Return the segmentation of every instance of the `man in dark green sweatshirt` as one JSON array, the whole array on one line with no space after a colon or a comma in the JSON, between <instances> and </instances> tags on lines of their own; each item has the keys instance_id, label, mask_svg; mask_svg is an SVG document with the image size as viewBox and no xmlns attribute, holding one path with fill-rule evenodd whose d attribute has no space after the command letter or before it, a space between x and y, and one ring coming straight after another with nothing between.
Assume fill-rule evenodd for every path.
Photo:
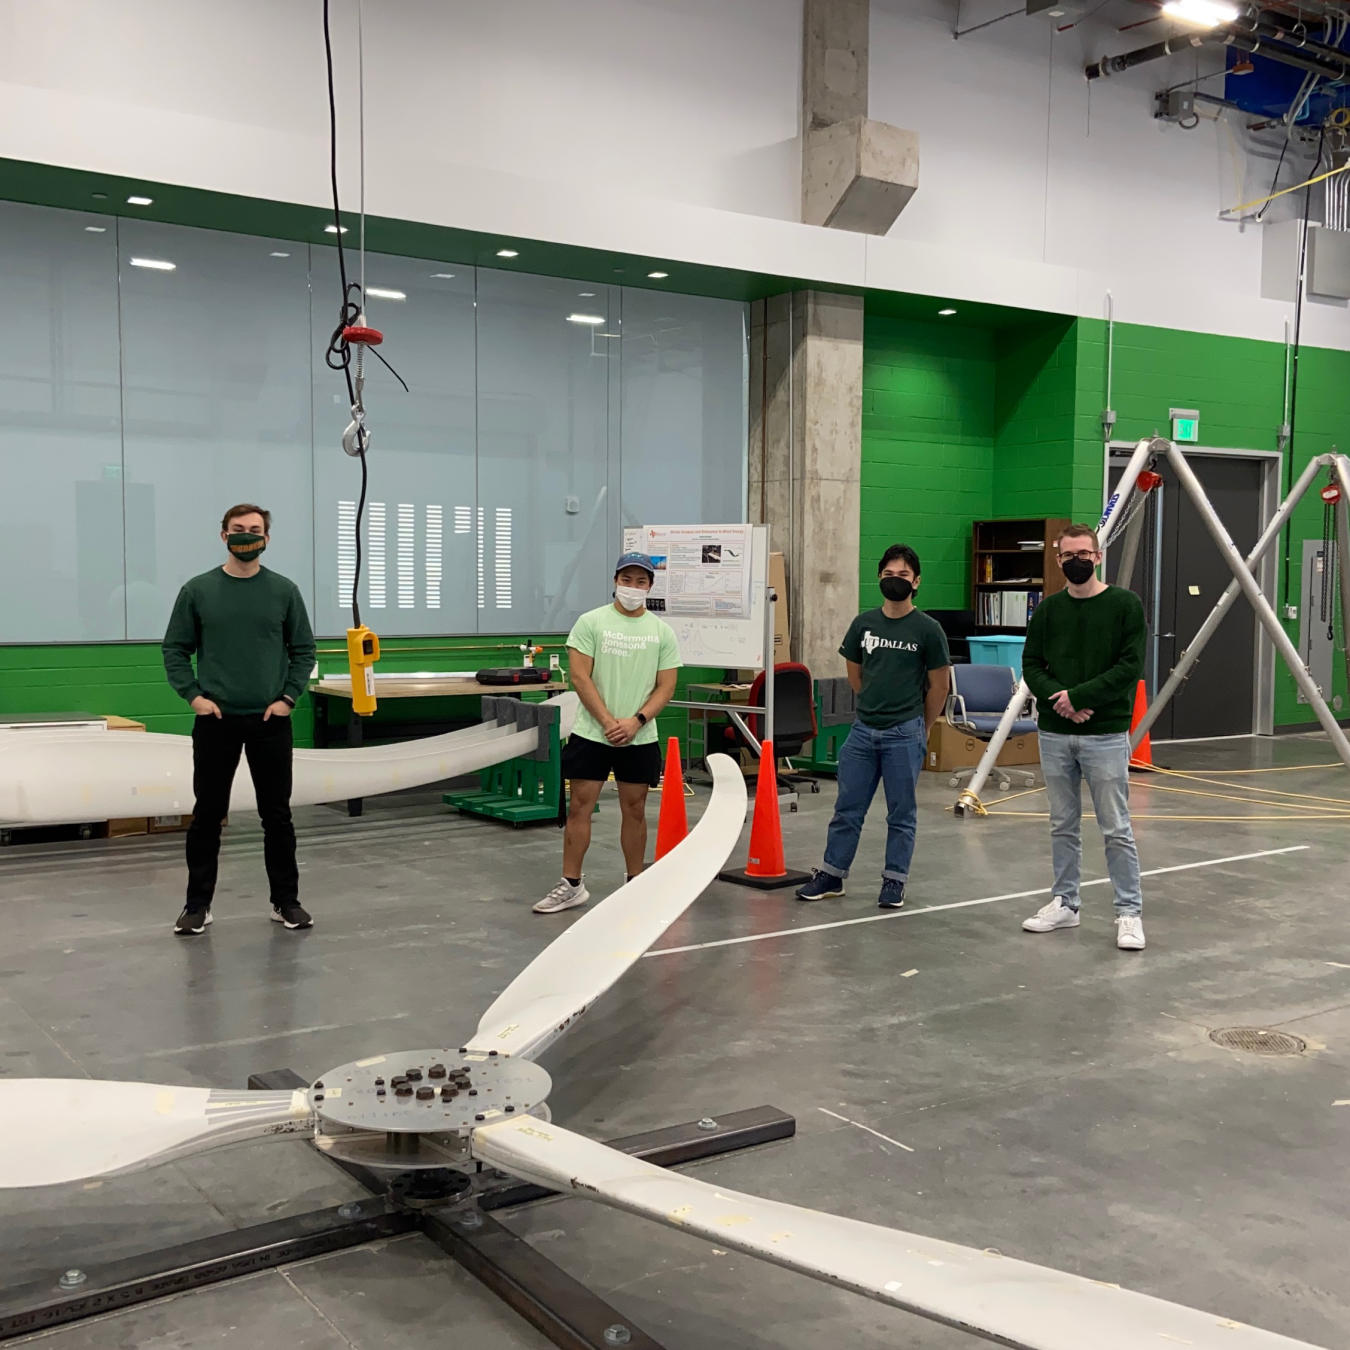
<instances>
[{"instance_id":1,"label":"man in dark green sweatshirt","mask_svg":"<svg viewBox=\"0 0 1350 1350\"><path fill-rule=\"evenodd\" d=\"M1096 534L1089 526L1069 525L1056 542L1056 561L1066 577L1067 589L1046 597L1031 616L1024 649L1023 675L1038 703L1040 754L1049 803L1054 881L1051 902L1022 924L1025 930L1039 933L1079 926L1081 854L1081 784L1086 779L1104 841L1108 873L1114 889L1118 948L1143 950L1141 872L1129 814L1129 736L1134 693L1143 669L1146 625L1142 604L1135 592L1103 583L1095 573L1103 558Z\"/></svg>"},{"instance_id":2,"label":"man in dark green sweatshirt","mask_svg":"<svg viewBox=\"0 0 1350 1350\"><path fill-rule=\"evenodd\" d=\"M168 682L197 714L193 730L195 807L186 840L188 879L186 905L173 930L180 935L200 935L210 923L222 829L241 752L246 756L264 832L264 855L274 919L289 929L309 928L313 919L299 903L295 834L290 811L292 736L290 714L304 690L315 660L315 644L302 596L293 581L262 567L258 559L269 541L270 512L247 502L231 508L222 519L221 537L229 551L224 564L189 580L179 592L162 646Z\"/></svg>"}]
</instances>

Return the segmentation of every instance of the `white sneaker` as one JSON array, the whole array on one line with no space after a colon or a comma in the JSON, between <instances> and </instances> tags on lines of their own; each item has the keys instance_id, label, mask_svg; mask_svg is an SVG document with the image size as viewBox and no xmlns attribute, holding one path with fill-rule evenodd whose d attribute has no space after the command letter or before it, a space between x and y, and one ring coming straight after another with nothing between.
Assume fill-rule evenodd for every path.
<instances>
[{"instance_id":1,"label":"white sneaker","mask_svg":"<svg viewBox=\"0 0 1350 1350\"><path fill-rule=\"evenodd\" d=\"M1056 896L1033 916L1023 922L1022 927L1025 931L1042 933L1052 931L1056 929L1077 927L1080 923L1080 917L1077 911L1065 905L1061 897Z\"/></svg>"},{"instance_id":2,"label":"white sneaker","mask_svg":"<svg viewBox=\"0 0 1350 1350\"><path fill-rule=\"evenodd\" d=\"M1141 918L1136 915L1123 915L1117 917L1117 947L1123 950L1143 950L1146 944Z\"/></svg>"},{"instance_id":3,"label":"white sneaker","mask_svg":"<svg viewBox=\"0 0 1350 1350\"><path fill-rule=\"evenodd\" d=\"M533 911L537 913L554 913L582 905L590 898L589 892L584 885L584 880L575 886L564 877L547 895L533 906Z\"/></svg>"}]
</instances>

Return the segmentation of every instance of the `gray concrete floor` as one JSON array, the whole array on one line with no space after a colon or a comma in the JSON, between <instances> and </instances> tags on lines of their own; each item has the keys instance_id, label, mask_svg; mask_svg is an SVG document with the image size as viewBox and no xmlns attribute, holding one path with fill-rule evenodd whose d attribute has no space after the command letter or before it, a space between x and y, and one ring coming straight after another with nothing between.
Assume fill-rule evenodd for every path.
<instances>
[{"instance_id":1,"label":"gray concrete floor","mask_svg":"<svg viewBox=\"0 0 1350 1350\"><path fill-rule=\"evenodd\" d=\"M1246 793L1179 780L1139 780L1134 809L1145 869L1187 868L1146 878L1146 953L1117 952L1106 886L1087 890L1081 929L1034 937L1018 930L1050 879L1043 818L954 819L946 779L925 774L908 910L875 923L839 923L873 915L884 825L875 806L846 898L809 905L716 883L660 944L695 949L645 959L544 1062L555 1078L554 1116L598 1138L769 1102L798 1116L796 1139L700 1166L706 1180L1037 1261L1220 1312L1328 1347L1350 1342L1346 1175L1350 1099L1350 971L1345 820L1253 818L1286 812L1159 789ZM518 831L449 815L433 793L378 800L358 822L326 807L299 811L304 898L319 922L304 934L268 923L259 832L247 822L229 827L214 929L202 940L171 936L184 880L179 837L14 848L0 856L0 1073L240 1086L251 1071L288 1066L309 1077L360 1054L462 1039L495 993L574 916L535 917L528 906L558 875L560 841L551 826ZM543 1346L541 1338L418 1236L285 1268L45 1335L51 1347L398 1348L443 1345L449 1328L482 1350ZM518 1210L507 1222L673 1350L905 1346L945 1350L969 1338L578 1199ZM0 1195L0 1260L8 1284L339 1201L359 1192L303 1141L239 1147L130 1177ZM1333 756L1321 737L1161 746L1157 758L1177 769L1323 764ZM1309 1041L1306 1055L1270 1059L1219 1049L1207 1031L1234 1024L1284 1027ZM818 861L834 791L828 782L783 821L790 864ZM603 798L587 879L601 895L622 881L613 797ZM1305 770L1229 780L1350 799L1344 770ZM1104 876L1096 827L1088 826L1085 876ZM1037 812L1044 796L1026 796L1002 809Z\"/></svg>"}]
</instances>

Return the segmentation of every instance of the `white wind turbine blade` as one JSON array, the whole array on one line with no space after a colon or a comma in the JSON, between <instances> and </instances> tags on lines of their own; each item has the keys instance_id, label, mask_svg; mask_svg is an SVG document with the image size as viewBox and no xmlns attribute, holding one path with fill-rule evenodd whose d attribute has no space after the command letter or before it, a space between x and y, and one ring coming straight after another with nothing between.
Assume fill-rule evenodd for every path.
<instances>
[{"instance_id":1,"label":"white wind turbine blade","mask_svg":"<svg viewBox=\"0 0 1350 1350\"><path fill-rule=\"evenodd\" d=\"M525 968L487 1010L466 1050L533 1059L627 971L714 879L736 845L746 816L747 794L743 776L733 759L716 753L707 759L714 778L713 795L699 823L675 849L576 921Z\"/></svg>"},{"instance_id":2,"label":"white wind turbine blade","mask_svg":"<svg viewBox=\"0 0 1350 1350\"><path fill-rule=\"evenodd\" d=\"M94 1081L79 1079L19 1079L0 1083L0 1189L49 1185L85 1178L133 1171L255 1137L279 1137L311 1129L314 1119L306 1091L237 1091L129 1082Z\"/></svg>"},{"instance_id":3,"label":"white wind turbine blade","mask_svg":"<svg viewBox=\"0 0 1350 1350\"><path fill-rule=\"evenodd\" d=\"M1115 1286L980 1250L735 1192L657 1167L533 1117L519 1117L473 1130L470 1147L474 1158L535 1184L594 1200L698 1235L716 1243L1019 1350L1137 1350L1149 1346L1181 1345L1207 1350L1311 1350L1307 1343Z\"/></svg>"},{"instance_id":4,"label":"white wind turbine blade","mask_svg":"<svg viewBox=\"0 0 1350 1350\"><path fill-rule=\"evenodd\" d=\"M191 738L166 734L27 728L0 734L0 822L15 824L78 822L191 812L193 806ZM298 749L293 754L293 807L380 794L471 773L506 759L534 752L539 732L486 723L443 735L390 745L337 749ZM242 760L232 788L230 809L235 812L255 810L252 779ZM578 697L570 690L548 701L561 707L560 733L570 733Z\"/></svg>"}]
</instances>

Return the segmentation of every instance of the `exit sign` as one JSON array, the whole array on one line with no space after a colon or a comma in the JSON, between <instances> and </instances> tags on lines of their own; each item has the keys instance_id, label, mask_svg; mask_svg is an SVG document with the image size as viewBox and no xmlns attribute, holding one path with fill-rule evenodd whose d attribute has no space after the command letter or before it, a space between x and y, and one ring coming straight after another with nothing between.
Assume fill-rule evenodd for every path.
<instances>
[{"instance_id":1,"label":"exit sign","mask_svg":"<svg viewBox=\"0 0 1350 1350\"><path fill-rule=\"evenodd\" d=\"M1199 438L1199 411L1191 409L1171 408L1169 412L1172 429L1172 440L1179 443L1197 443Z\"/></svg>"}]
</instances>

